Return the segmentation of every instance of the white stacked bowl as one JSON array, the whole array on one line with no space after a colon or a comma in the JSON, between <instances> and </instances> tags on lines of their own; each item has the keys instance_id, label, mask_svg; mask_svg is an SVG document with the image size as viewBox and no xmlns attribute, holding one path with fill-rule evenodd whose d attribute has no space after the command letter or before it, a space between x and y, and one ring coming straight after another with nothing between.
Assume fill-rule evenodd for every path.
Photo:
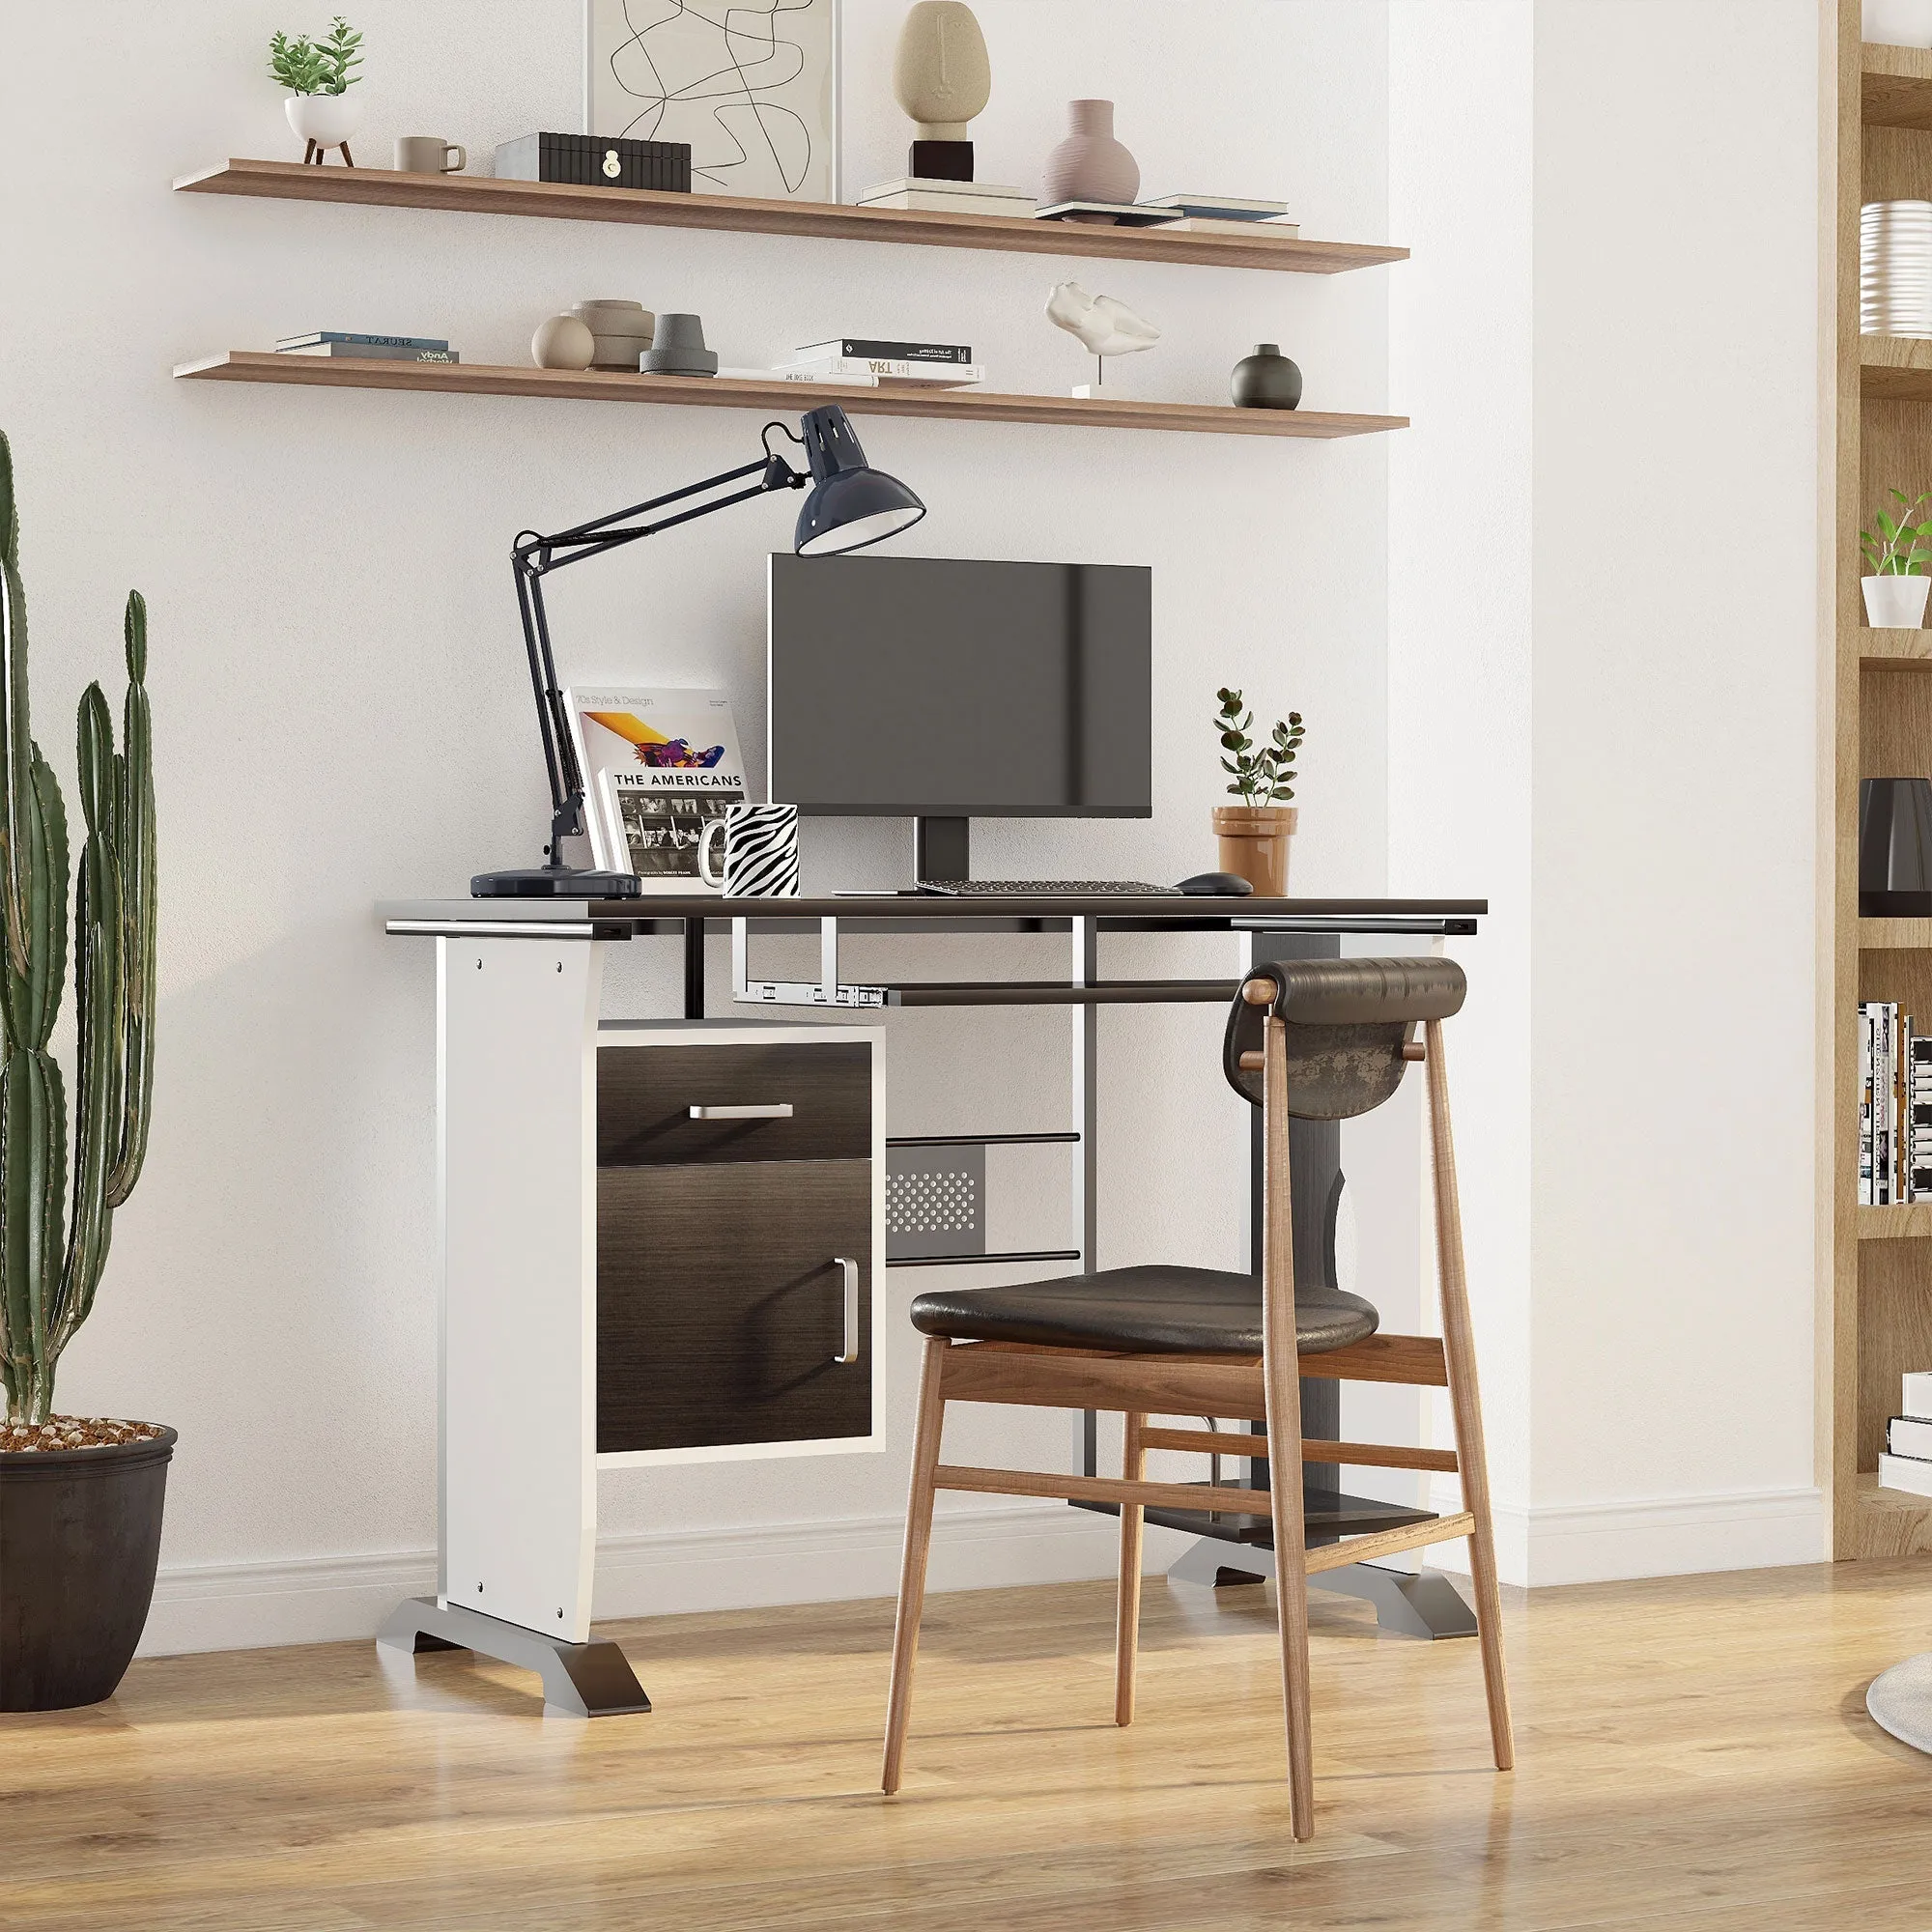
<instances>
[{"instance_id":1,"label":"white stacked bowl","mask_svg":"<svg viewBox=\"0 0 1932 1932\"><path fill-rule=\"evenodd\" d=\"M1900 200L1866 204L1861 214L1861 332L1932 338L1932 200Z\"/></svg>"}]
</instances>

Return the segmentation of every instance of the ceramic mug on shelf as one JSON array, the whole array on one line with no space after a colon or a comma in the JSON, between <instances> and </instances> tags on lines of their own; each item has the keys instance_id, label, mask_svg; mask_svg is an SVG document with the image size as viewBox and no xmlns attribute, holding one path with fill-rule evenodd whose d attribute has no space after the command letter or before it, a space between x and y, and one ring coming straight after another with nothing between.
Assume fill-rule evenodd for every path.
<instances>
[{"instance_id":1,"label":"ceramic mug on shelf","mask_svg":"<svg viewBox=\"0 0 1932 1932\"><path fill-rule=\"evenodd\" d=\"M698 869L701 882L730 896L796 896L799 891L799 810L794 805L738 802L727 807L724 814L707 823L699 841ZM714 834L722 839L724 856L720 874L714 877L711 865Z\"/></svg>"},{"instance_id":2,"label":"ceramic mug on shelf","mask_svg":"<svg viewBox=\"0 0 1932 1932\"><path fill-rule=\"evenodd\" d=\"M400 137L395 143L395 166L397 171L432 174L460 172L467 167L467 151L462 145L428 136Z\"/></svg>"}]
</instances>

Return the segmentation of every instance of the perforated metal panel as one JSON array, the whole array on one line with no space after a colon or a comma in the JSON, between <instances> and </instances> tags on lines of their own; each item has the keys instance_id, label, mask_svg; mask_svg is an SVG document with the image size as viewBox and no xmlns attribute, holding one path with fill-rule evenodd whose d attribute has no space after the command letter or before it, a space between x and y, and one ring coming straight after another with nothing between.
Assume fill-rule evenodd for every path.
<instances>
[{"instance_id":1,"label":"perforated metal panel","mask_svg":"<svg viewBox=\"0 0 1932 1932\"><path fill-rule=\"evenodd\" d=\"M945 1255L978 1255L986 1252L985 1149L980 1145L936 1147L888 1147L886 1203L886 1246L888 1261Z\"/></svg>"}]
</instances>

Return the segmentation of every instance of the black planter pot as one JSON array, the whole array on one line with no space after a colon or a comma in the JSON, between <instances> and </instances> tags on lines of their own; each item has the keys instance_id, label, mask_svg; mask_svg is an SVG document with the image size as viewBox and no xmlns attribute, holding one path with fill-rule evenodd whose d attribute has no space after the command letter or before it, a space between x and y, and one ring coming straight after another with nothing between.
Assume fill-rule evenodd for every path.
<instances>
[{"instance_id":1,"label":"black planter pot","mask_svg":"<svg viewBox=\"0 0 1932 1932\"><path fill-rule=\"evenodd\" d=\"M156 1580L167 1468L178 1433L166 1428L158 1436L128 1444L43 1452L0 1452L0 1711L47 1711L98 1703L112 1694L130 1662L146 1622Z\"/></svg>"}]
</instances>

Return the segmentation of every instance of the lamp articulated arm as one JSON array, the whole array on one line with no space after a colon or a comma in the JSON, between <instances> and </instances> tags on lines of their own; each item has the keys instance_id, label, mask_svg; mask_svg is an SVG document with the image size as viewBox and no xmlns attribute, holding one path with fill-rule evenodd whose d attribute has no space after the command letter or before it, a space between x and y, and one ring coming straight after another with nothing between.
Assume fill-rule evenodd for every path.
<instances>
[{"instance_id":1,"label":"lamp articulated arm","mask_svg":"<svg viewBox=\"0 0 1932 1932\"><path fill-rule=\"evenodd\" d=\"M544 867L479 873L470 879L472 895L483 897L618 898L639 893L639 881L628 872L572 868L563 864L562 840L587 831L584 781L556 674L542 584L550 572L776 491L812 489L798 517L793 548L801 554L835 554L881 541L923 518L925 506L905 484L871 468L840 407L828 404L804 414L799 435L778 421L764 426L762 458L715 476L548 536L526 530L514 542L512 556L520 611L552 797L552 827ZM810 474L802 474L771 447L774 430L801 445ZM652 513L753 478L748 486L660 517Z\"/></svg>"},{"instance_id":2,"label":"lamp articulated arm","mask_svg":"<svg viewBox=\"0 0 1932 1932\"><path fill-rule=\"evenodd\" d=\"M543 592L543 579L554 569L609 552L714 512L779 491L804 489L809 481L768 445L765 457L705 480L548 536L526 531L519 535L512 554L518 599L553 801L552 832L546 851L546 870L563 870L562 838L584 833L584 779L576 754L563 695L557 679ZM752 476L759 479L750 487L639 526L630 520ZM770 424L764 435L775 429L788 435L781 424Z\"/></svg>"}]
</instances>

